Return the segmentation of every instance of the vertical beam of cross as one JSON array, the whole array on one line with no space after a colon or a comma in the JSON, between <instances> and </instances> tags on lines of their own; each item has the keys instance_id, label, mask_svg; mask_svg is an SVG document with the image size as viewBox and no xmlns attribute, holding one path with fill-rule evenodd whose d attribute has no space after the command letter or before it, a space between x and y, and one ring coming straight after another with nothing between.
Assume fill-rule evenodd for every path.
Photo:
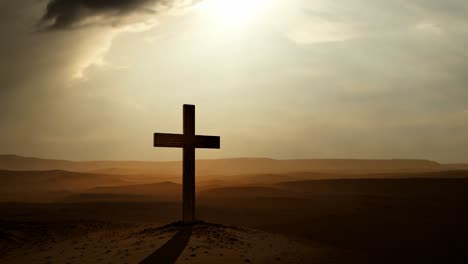
<instances>
[{"instance_id":1,"label":"vertical beam of cross","mask_svg":"<svg viewBox=\"0 0 468 264\"><path fill-rule=\"evenodd\" d=\"M183 134L154 133L154 147L183 148L183 205L182 216L184 224L191 224L196 221L195 211L195 148L201 148L220 149L220 137L216 136L204 136L195 134L195 105L183 105Z\"/></svg>"},{"instance_id":2,"label":"vertical beam of cross","mask_svg":"<svg viewBox=\"0 0 468 264\"><path fill-rule=\"evenodd\" d=\"M186 138L188 142L185 143L183 149L183 223L190 223L195 221L195 152L195 147L193 143L195 136L195 105L183 105L183 133Z\"/></svg>"}]
</instances>

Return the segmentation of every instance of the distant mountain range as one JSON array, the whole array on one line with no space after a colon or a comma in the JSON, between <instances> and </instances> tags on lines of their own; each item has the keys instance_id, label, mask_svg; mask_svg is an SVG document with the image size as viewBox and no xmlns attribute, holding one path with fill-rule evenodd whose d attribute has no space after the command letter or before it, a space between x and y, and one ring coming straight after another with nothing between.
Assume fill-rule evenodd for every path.
<instances>
[{"instance_id":1,"label":"distant mountain range","mask_svg":"<svg viewBox=\"0 0 468 264\"><path fill-rule=\"evenodd\" d=\"M127 181L120 179L120 176L114 175L108 175L89 173L74 172L58 170L44 171L14 171L0 170L0 192L12 193L19 192L40 192L63 191L81 191L100 186L115 186L129 184Z\"/></svg>"},{"instance_id":2,"label":"distant mountain range","mask_svg":"<svg viewBox=\"0 0 468 264\"><path fill-rule=\"evenodd\" d=\"M307 172L342 173L360 173L417 172L456 170L468 170L468 164L442 164L427 160L407 160L403 159L385 160L334 159L279 160L264 158L233 158L231 159L203 160L197 160L196 167L198 175L234 175L257 174L277 174ZM76 161L45 159L12 155L0 155L0 170L31 171L64 170L78 172L88 172L102 174L111 174L128 175L137 174L180 175L182 170L182 165L180 161L166 162L134 161Z\"/></svg>"},{"instance_id":3,"label":"distant mountain range","mask_svg":"<svg viewBox=\"0 0 468 264\"><path fill-rule=\"evenodd\" d=\"M333 184L333 190L343 192L352 191L352 188L365 188L368 178L377 191L380 182L375 183L375 179L453 179L468 178L468 164L443 164L426 160L362 160L328 159L292 160L279 160L259 158L236 158L238 159L197 160L197 191L202 199L215 201L222 197L228 199L246 197L289 197L304 196L303 187L306 192L313 190L314 194L328 189L329 184ZM182 162L107 161L87 161L83 162L22 157L13 155L0 155L0 202L15 202L19 201L34 202L98 202L121 201L133 202L152 201L176 201L181 199ZM351 190L339 189L341 180L360 179L359 185L346 183L347 188L351 186Z\"/></svg>"}]
</instances>

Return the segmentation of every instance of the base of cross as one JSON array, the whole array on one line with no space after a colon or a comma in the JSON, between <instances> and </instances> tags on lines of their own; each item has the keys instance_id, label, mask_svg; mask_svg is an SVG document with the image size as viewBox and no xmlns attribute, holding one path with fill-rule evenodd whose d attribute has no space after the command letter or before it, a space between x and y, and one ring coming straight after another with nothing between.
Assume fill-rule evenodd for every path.
<instances>
[{"instance_id":1,"label":"base of cross","mask_svg":"<svg viewBox=\"0 0 468 264\"><path fill-rule=\"evenodd\" d=\"M203 223L203 221L199 220L186 221L182 220L182 221L175 222L181 225L187 226L191 226L201 223Z\"/></svg>"},{"instance_id":2,"label":"base of cross","mask_svg":"<svg viewBox=\"0 0 468 264\"><path fill-rule=\"evenodd\" d=\"M206 224L206 222L202 220L197 220L190 222L178 221L171 224L173 226L193 226L197 225Z\"/></svg>"}]
</instances>

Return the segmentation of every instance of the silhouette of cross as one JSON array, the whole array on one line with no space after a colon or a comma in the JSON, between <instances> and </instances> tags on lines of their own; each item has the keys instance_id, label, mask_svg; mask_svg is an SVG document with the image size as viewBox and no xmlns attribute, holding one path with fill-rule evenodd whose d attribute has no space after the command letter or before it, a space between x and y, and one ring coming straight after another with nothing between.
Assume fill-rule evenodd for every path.
<instances>
[{"instance_id":1,"label":"silhouette of cross","mask_svg":"<svg viewBox=\"0 0 468 264\"><path fill-rule=\"evenodd\" d=\"M191 224L195 222L195 148L199 148L220 149L220 137L216 136L209 136L195 135L195 105L183 105L183 134L154 133L154 147L183 148L183 223L187 224Z\"/></svg>"}]
</instances>

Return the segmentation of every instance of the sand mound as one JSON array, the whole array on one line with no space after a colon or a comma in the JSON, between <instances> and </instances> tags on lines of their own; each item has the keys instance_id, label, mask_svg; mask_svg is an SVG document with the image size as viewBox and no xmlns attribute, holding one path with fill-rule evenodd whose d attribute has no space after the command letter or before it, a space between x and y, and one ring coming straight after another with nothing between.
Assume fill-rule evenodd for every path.
<instances>
[{"instance_id":1,"label":"sand mound","mask_svg":"<svg viewBox=\"0 0 468 264\"><path fill-rule=\"evenodd\" d=\"M0 258L0 263L175 263L227 263L303 263L309 254L313 253L310 248L282 236L251 229L200 222L192 226L186 226L179 223L174 223L164 226L139 225L141 226L116 229L105 229L91 233L87 233L80 237L70 237L20 248L12 251ZM322 249L318 248L315 257Z\"/></svg>"}]
</instances>

